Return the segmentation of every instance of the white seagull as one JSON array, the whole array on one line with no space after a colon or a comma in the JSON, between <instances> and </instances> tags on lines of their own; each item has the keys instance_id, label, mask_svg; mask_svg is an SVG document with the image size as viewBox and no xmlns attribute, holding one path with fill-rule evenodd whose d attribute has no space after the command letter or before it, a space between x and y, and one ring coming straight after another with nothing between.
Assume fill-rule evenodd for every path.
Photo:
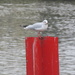
<instances>
[{"instance_id":1,"label":"white seagull","mask_svg":"<svg viewBox=\"0 0 75 75\"><path fill-rule=\"evenodd\" d=\"M33 25L30 25L26 26L28 25L24 26L23 25L24 29L29 30L34 30L38 32L38 36L40 36L40 32L42 32L46 30L47 30L48 26L48 22L49 21L45 20L44 21L32 24Z\"/></svg>"}]
</instances>

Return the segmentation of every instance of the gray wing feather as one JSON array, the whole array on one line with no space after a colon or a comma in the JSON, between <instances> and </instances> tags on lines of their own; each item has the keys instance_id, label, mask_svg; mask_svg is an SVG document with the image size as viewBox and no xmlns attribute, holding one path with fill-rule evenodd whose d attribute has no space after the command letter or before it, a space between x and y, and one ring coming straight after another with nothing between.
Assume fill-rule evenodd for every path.
<instances>
[{"instance_id":1,"label":"gray wing feather","mask_svg":"<svg viewBox=\"0 0 75 75\"><path fill-rule=\"evenodd\" d=\"M42 23L35 23L35 24L27 26L26 28L30 29L34 29L35 30L37 28L41 28L42 27Z\"/></svg>"}]
</instances>

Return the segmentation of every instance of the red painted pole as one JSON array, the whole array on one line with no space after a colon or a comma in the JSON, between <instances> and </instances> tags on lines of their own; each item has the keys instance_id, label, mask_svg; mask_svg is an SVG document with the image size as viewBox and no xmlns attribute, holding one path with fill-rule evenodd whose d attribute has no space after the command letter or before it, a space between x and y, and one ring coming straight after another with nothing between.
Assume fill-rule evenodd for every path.
<instances>
[{"instance_id":1,"label":"red painted pole","mask_svg":"<svg viewBox=\"0 0 75 75\"><path fill-rule=\"evenodd\" d=\"M59 75L59 65L58 50L58 38L56 37L50 37L48 36L46 37L41 38L37 37L27 37L25 41L26 43L26 53L27 67L27 75Z\"/></svg>"}]
</instances>

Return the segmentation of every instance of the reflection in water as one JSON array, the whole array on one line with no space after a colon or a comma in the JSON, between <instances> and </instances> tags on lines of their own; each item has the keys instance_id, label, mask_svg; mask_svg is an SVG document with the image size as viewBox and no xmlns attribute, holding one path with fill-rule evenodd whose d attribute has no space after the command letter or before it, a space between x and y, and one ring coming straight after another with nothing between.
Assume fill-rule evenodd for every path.
<instances>
[{"instance_id":1,"label":"reflection in water","mask_svg":"<svg viewBox=\"0 0 75 75\"><path fill-rule=\"evenodd\" d=\"M53 3L55 2L49 3L45 3L45 2L43 3L39 3L23 4L1 4L0 7L0 74L3 75L25 75L26 72L25 67L26 69L25 58L24 41L24 39L22 38L29 36L36 36L36 33L33 31L26 31L21 28L20 25L25 25L32 24L38 21L43 21L41 20L47 19L49 22L49 27L48 31L44 32L43 35L44 36L55 36L59 37L59 48L60 64L60 71L61 75L74 75L75 73L75 62L74 64L75 58L74 60L75 54L74 50L75 48L75 24L75 17L74 19L75 13L75 5L62 3Z\"/></svg>"}]
</instances>

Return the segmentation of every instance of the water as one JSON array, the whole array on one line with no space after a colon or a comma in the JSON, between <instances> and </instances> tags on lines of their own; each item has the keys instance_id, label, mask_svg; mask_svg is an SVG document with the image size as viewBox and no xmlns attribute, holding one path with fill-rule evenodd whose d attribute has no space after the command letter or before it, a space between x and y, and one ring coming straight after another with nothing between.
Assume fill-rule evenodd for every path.
<instances>
[{"instance_id":1,"label":"water","mask_svg":"<svg viewBox=\"0 0 75 75\"><path fill-rule=\"evenodd\" d=\"M49 27L48 31L47 31L43 33L43 36L55 36L59 37L59 49L60 71L60 75L75 75L75 62L74 64L75 58L75 26L75 5L71 3L52 2L45 2L41 3L39 2L34 2L36 3L17 4L12 4L4 3L0 4L0 75L26 75L26 63L25 59L26 53L24 49L25 47L24 42L24 38L27 37L33 36L37 36L37 34L33 31L26 31L21 28L20 25L25 25L32 24L36 22L41 21L45 19L47 19L49 22Z\"/></svg>"}]
</instances>

